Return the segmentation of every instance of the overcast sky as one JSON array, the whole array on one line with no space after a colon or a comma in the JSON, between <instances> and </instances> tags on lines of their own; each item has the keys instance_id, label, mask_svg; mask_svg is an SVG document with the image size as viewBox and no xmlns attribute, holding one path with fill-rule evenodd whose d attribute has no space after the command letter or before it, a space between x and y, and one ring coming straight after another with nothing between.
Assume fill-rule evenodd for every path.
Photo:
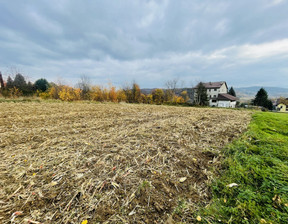
<instances>
[{"instance_id":1,"label":"overcast sky","mask_svg":"<svg viewBox=\"0 0 288 224\"><path fill-rule=\"evenodd\" d=\"M25 0L0 0L0 70L6 79L8 74L19 71L33 81L39 78L45 78L49 81L56 81L60 79L70 85L74 85L83 74L91 78L91 83L103 85L109 82L115 85L120 86L128 82L136 81L143 88L164 87L166 81L178 78L184 86L189 87L200 81L227 81L228 86L240 87L247 86L271 86L288 87L288 5L287 0L243 0L239 1L225 0L117 0L87 0L83 1L75 0L43 0L39 1Z\"/></svg>"}]
</instances>

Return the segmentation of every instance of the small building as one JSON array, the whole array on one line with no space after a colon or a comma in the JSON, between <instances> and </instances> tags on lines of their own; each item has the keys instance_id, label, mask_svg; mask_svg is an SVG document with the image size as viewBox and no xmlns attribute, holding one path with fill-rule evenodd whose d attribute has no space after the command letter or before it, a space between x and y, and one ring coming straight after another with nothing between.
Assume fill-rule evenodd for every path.
<instances>
[{"instance_id":1,"label":"small building","mask_svg":"<svg viewBox=\"0 0 288 224\"><path fill-rule=\"evenodd\" d=\"M278 112L288 112L288 108L287 105L286 105L282 103L281 103L277 105L276 108Z\"/></svg>"},{"instance_id":2,"label":"small building","mask_svg":"<svg viewBox=\"0 0 288 224\"><path fill-rule=\"evenodd\" d=\"M229 94L225 93L218 94L218 96L215 101L212 97L211 101L212 101L210 105L213 106L215 102L217 104L214 106L218 107L235 108L236 106L236 104L237 98Z\"/></svg>"}]
</instances>

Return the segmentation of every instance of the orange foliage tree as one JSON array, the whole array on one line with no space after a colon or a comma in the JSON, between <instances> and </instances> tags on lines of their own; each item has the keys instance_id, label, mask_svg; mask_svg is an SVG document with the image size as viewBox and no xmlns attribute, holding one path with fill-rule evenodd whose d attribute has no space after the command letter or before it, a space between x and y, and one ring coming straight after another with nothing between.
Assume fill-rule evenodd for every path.
<instances>
[{"instance_id":1,"label":"orange foliage tree","mask_svg":"<svg viewBox=\"0 0 288 224\"><path fill-rule=\"evenodd\" d=\"M67 86L61 86L60 89L59 94L59 98L63 101L71 101L80 100L81 98L81 94L82 90L78 88L75 89L71 87Z\"/></svg>"}]
</instances>

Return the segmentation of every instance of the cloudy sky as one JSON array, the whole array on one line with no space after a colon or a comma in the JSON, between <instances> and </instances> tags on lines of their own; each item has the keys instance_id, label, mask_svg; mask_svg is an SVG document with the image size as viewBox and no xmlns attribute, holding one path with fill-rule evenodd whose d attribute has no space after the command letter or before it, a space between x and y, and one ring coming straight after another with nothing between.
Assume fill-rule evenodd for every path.
<instances>
[{"instance_id":1,"label":"cloudy sky","mask_svg":"<svg viewBox=\"0 0 288 224\"><path fill-rule=\"evenodd\" d=\"M164 87L167 80L178 79L180 84L188 87L200 81L227 81L228 86L240 87L247 86L271 86L288 87L288 0L243 0L239 1L223 0L110 0L87 0L83 1L73 0L43 0L39 1L25 0L0 0L0 70L5 77L18 71L22 73L32 81L42 77L52 81L61 80L72 86L84 75L91 79L91 83L104 85L109 82L119 86L134 80L143 88L158 87Z\"/></svg>"}]
</instances>

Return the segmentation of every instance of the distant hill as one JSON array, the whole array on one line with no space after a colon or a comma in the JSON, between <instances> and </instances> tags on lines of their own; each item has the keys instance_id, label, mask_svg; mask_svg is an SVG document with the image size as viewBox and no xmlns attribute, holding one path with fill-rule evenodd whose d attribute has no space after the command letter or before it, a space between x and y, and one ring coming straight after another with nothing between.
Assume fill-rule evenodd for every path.
<instances>
[{"instance_id":1,"label":"distant hill","mask_svg":"<svg viewBox=\"0 0 288 224\"><path fill-rule=\"evenodd\" d=\"M253 87L248 87L234 88L237 96L238 97L241 99L250 99L254 98L257 93L261 87L259 86L251 86ZM270 98L277 98L281 96L284 97L288 97L288 88L270 87L262 87L267 91L269 99Z\"/></svg>"}]
</instances>

